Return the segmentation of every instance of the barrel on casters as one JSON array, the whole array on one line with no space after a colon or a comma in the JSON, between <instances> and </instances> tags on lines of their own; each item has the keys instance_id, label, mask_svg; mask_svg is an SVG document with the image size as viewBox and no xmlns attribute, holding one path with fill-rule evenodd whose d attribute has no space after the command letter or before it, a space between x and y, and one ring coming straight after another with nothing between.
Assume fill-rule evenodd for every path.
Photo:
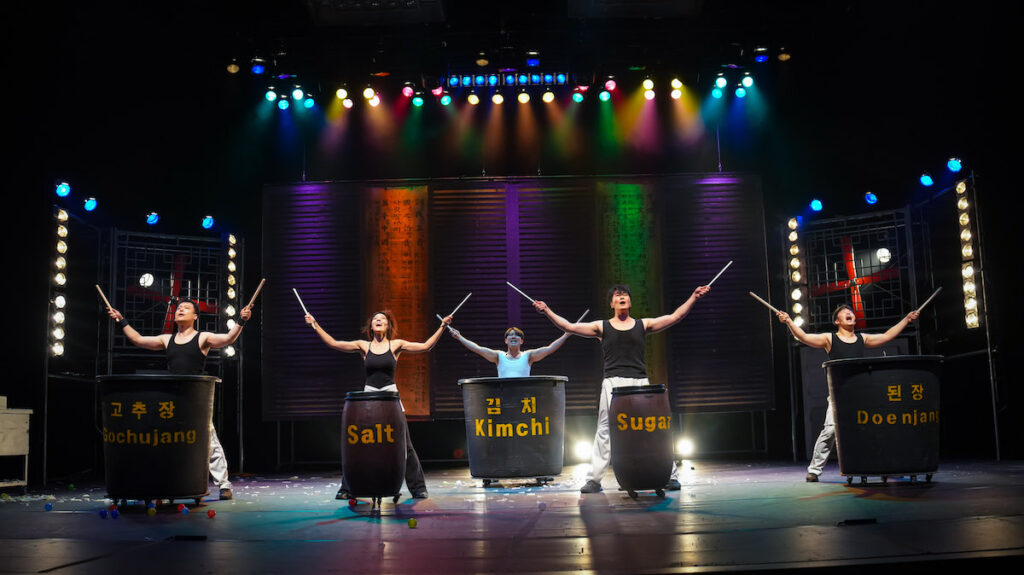
<instances>
[{"instance_id":1,"label":"barrel on casters","mask_svg":"<svg viewBox=\"0 0 1024 575\"><path fill-rule=\"evenodd\" d=\"M664 489L671 476L673 462L672 437L670 428L671 410L665 385L648 385L644 386L629 386L613 388L609 414L609 428L611 444L610 462L619 486L635 499L637 490L655 490L659 497L664 497Z\"/></svg>"},{"instance_id":2,"label":"barrel on casters","mask_svg":"<svg viewBox=\"0 0 1024 575\"><path fill-rule=\"evenodd\" d=\"M342 451L343 473L350 492L353 496L375 498L392 497L395 502L399 500L406 467L406 420L402 412L398 393L389 391L348 392L342 418Z\"/></svg>"}]
</instances>

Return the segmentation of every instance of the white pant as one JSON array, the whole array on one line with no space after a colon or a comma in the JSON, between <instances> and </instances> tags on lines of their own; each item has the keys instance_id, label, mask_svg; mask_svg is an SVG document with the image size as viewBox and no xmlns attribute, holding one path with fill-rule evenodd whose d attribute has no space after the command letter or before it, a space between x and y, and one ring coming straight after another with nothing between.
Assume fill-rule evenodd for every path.
<instances>
[{"instance_id":1,"label":"white pant","mask_svg":"<svg viewBox=\"0 0 1024 575\"><path fill-rule=\"evenodd\" d=\"M834 445L834 423L832 406L830 397L829 395L824 425L819 435L816 443L814 449L811 462L808 468L808 473L816 475L820 475Z\"/></svg>"},{"instance_id":2,"label":"white pant","mask_svg":"<svg viewBox=\"0 0 1024 575\"><path fill-rule=\"evenodd\" d=\"M637 386L650 385L648 378L637 378L612 377L603 379L599 406L598 423L593 445L591 468L587 479L600 483L608 468L610 459L609 409L613 388L629 386ZM678 471L674 459L670 480L677 480Z\"/></svg>"},{"instance_id":3,"label":"white pant","mask_svg":"<svg viewBox=\"0 0 1024 575\"><path fill-rule=\"evenodd\" d=\"M211 421L210 431L209 468L211 476L216 486L221 489L230 489L231 485L229 478L227 460L225 454Z\"/></svg>"}]
</instances>

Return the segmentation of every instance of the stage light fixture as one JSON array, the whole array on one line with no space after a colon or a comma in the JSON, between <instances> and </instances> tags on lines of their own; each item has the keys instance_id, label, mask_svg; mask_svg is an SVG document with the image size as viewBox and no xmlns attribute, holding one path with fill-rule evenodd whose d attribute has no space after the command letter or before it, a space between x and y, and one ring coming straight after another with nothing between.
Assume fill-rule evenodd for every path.
<instances>
[{"instance_id":1,"label":"stage light fixture","mask_svg":"<svg viewBox=\"0 0 1024 575\"><path fill-rule=\"evenodd\" d=\"M228 237L228 244L232 246L237 244L237 239L233 234L229 234Z\"/></svg>"},{"instance_id":2,"label":"stage light fixture","mask_svg":"<svg viewBox=\"0 0 1024 575\"><path fill-rule=\"evenodd\" d=\"M788 49L784 46L780 46L777 55L777 60L784 62L789 61L792 57L792 55Z\"/></svg>"},{"instance_id":3,"label":"stage light fixture","mask_svg":"<svg viewBox=\"0 0 1024 575\"><path fill-rule=\"evenodd\" d=\"M692 440L688 438L680 438L676 445L676 453L684 458L692 456L695 452L695 446Z\"/></svg>"},{"instance_id":4,"label":"stage light fixture","mask_svg":"<svg viewBox=\"0 0 1024 575\"><path fill-rule=\"evenodd\" d=\"M579 103L583 102L584 98L583 92L575 91L572 96L573 101L577 103Z\"/></svg>"},{"instance_id":5,"label":"stage light fixture","mask_svg":"<svg viewBox=\"0 0 1024 575\"><path fill-rule=\"evenodd\" d=\"M159 221L159 216L157 212L150 212L146 217L146 223L149 225L156 225Z\"/></svg>"},{"instance_id":6,"label":"stage light fixture","mask_svg":"<svg viewBox=\"0 0 1024 575\"><path fill-rule=\"evenodd\" d=\"M680 89L673 89L670 93L670 95L673 100L677 100L681 98L682 93Z\"/></svg>"},{"instance_id":7,"label":"stage light fixture","mask_svg":"<svg viewBox=\"0 0 1024 575\"><path fill-rule=\"evenodd\" d=\"M795 230L798 228L799 224L798 218L792 217L787 222L788 229ZM796 240L792 240L790 241L794 241Z\"/></svg>"},{"instance_id":8,"label":"stage light fixture","mask_svg":"<svg viewBox=\"0 0 1024 575\"><path fill-rule=\"evenodd\" d=\"M448 106L451 104L452 100L451 96L449 94L445 93L440 97L440 102L442 106Z\"/></svg>"},{"instance_id":9,"label":"stage light fixture","mask_svg":"<svg viewBox=\"0 0 1024 575\"><path fill-rule=\"evenodd\" d=\"M955 188L957 194L962 194L966 192L966 181L961 181L959 182L958 182Z\"/></svg>"},{"instance_id":10,"label":"stage light fixture","mask_svg":"<svg viewBox=\"0 0 1024 575\"><path fill-rule=\"evenodd\" d=\"M229 287L227 291L228 298L234 300L232 299L236 299L237 295L237 293L234 288L230 287Z\"/></svg>"},{"instance_id":11,"label":"stage light fixture","mask_svg":"<svg viewBox=\"0 0 1024 575\"><path fill-rule=\"evenodd\" d=\"M864 198L866 203L870 205L876 204L878 200L876 195L870 191L866 191Z\"/></svg>"},{"instance_id":12,"label":"stage light fixture","mask_svg":"<svg viewBox=\"0 0 1024 575\"><path fill-rule=\"evenodd\" d=\"M56 215L58 222L65 223L69 218L69 213L63 209L59 209Z\"/></svg>"},{"instance_id":13,"label":"stage light fixture","mask_svg":"<svg viewBox=\"0 0 1024 575\"><path fill-rule=\"evenodd\" d=\"M970 279L974 277L975 270L971 263L967 263L962 265L962 277L966 279Z\"/></svg>"},{"instance_id":14,"label":"stage light fixture","mask_svg":"<svg viewBox=\"0 0 1024 575\"><path fill-rule=\"evenodd\" d=\"M504 84L508 86L513 86L516 82L516 78L514 74L506 74L504 77Z\"/></svg>"},{"instance_id":15,"label":"stage light fixture","mask_svg":"<svg viewBox=\"0 0 1024 575\"><path fill-rule=\"evenodd\" d=\"M363 90L363 97L367 100L369 100L373 98L376 94L373 88L372 87L368 87Z\"/></svg>"},{"instance_id":16,"label":"stage light fixture","mask_svg":"<svg viewBox=\"0 0 1024 575\"><path fill-rule=\"evenodd\" d=\"M976 297L969 297L965 299L964 305L965 309L969 312L976 312L978 307Z\"/></svg>"},{"instance_id":17,"label":"stage light fixture","mask_svg":"<svg viewBox=\"0 0 1024 575\"><path fill-rule=\"evenodd\" d=\"M369 103L371 107L378 107L381 102L379 95L375 95L367 102Z\"/></svg>"},{"instance_id":18,"label":"stage light fixture","mask_svg":"<svg viewBox=\"0 0 1024 575\"><path fill-rule=\"evenodd\" d=\"M436 97L439 97L446 93L444 90L443 86L439 85L431 89L431 93Z\"/></svg>"},{"instance_id":19,"label":"stage light fixture","mask_svg":"<svg viewBox=\"0 0 1024 575\"><path fill-rule=\"evenodd\" d=\"M226 326L228 330L230 330L234 328L236 324L235 320L230 318L229 317L226 321Z\"/></svg>"},{"instance_id":20,"label":"stage light fixture","mask_svg":"<svg viewBox=\"0 0 1024 575\"><path fill-rule=\"evenodd\" d=\"M55 324L63 324L65 320L65 316L64 312L58 311L53 314L52 319Z\"/></svg>"},{"instance_id":21,"label":"stage light fixture","mask_svg":"<svg viewBox=\"0 0 1024 575\"><path fill-rule=\"evenodd\" d=\"M530 75L530 83L534 85L542 84L541 83L541 75L535 73Z\"/></svg>"},{"instance_id":22,"label":"stage light fixture","mask_svg":"<svg viewBox=\"0 0 1024 575\"><path fill-rule=\"evenodd\" d=\"M58 256L55 260L54 265L57 270L62 270L66 269L67 265L66 259L62 256Z\"/></svg>"},{"instance_id":23,"label":"stage light fixture","mask_svg":"<svg viewBox=\"0 0 1024 575\"><path fill-rule=\"evenodd\" d=\"M303 99L305 95L303 90L297 85L291 92L292 99L298 102Z\"/></svg>"},{"instance_id":24,"label":"stage light fixture","mask_svg":"<svg viewBox=\"0 0 1024 575\"><path fill-rule=\"evenodd\" d=\"M461 85L464 87L468 87L472 86L472 77L467 75L466 76L462 76L461 81Z\"/></svg>"},{"instance_id":25,"label":"stage light fixture","mask_svg":"<svg viewBox=\"0 0 1024 575\"><path fill-rule=\"evenodd\" d=\"M934 181L932 177L927 173L923 173L919 178L920 183L924 186L929 187L933 185Z\"/></svg>"},{"instance_id":26,"label":"stage light fixture","mask_svg":"<svg viewBox=\"0 0 1024 575\"><path fill-rule=\"evenodd\" d=\"M348 94L347 89L343 88L338 88L335 93L337 98L343 100L347 98Z\"/></svg>"},{"instance_id":27,"label":"stage light fixture","mask_svg":"<svg viewBox=\"0 0 1024 575\"><path fill-rule=\"evenodd\" d=\"M411 98L414 94L414 90L412 86L411 85L407 85L403 87L401 92L404 97Z\"/></svg>"},{"instance_id":28,"label":"stage light fixture","mask_svg":"<svg viewBox=\"0 0 1024 575\"><path fill-rule=\"evenodd\" d=\"M229 261L227 267L230 273L231 272L235 272L237 268L235 262L233 261Z\"/></svg>"},{"instance_id":29,"label":"stage light fixture","mask_svg":"<svg viewBox=\"0 0 1024 575\"><path fill-rule=\"evenodd\" d=\"M947 162L947 167L949 171L953 173L959 173L962 169L962 163L960 159L956 157L951 157Z\"/></svg>"},{"instance_id":30,"label":"stage light fixture","mask_svg":"<svg viewBox=\"0 0 1024 575\"><path fill-rule=\"evenodd\" d=\"M600 92L599 96L599 100L603 102L605 102L609 101L611 96L609 91L605 90L604 90Z\"/></svg>"},{"instance_id":31,"label":"stage light fixture","mask_svg":"<svg viewBox=\"0 0 1024 575\"><path fill-rule=\"evenodd\" d=\"M798 315L798 316L794 317L793 320L794 324L798 327L799 327L803 326L805 322L803 317Z\"/></svg>"},{"instance_id":32,"label":"stage light fixture","mask_svg":"<svg viewBox=\"0 0 1024 575\"><path fill-rule=\"evenodd\" d=\"M481 75L476 75L474 78L474 86L479 87L485 86L486 84L486 80L485 76Z\"/></svg>"},{"instance_id":33,"label":"stage light fixture","mask_svg":"<svg viewBox=\"0 0 1024 575\"><path fill-rule=\"evenodd\" d=\"M968 243L963 245L961 250L962 258L966 260L973 258L973 245Z\"/></svg>"},{"instance_id":34,"label":"stage light fixture","mask_svg":"<svg viewBox=\"0 0 1024 575\"><path fill-rule=\"evenodd\" d=\"M66 299L64 295L57 295L54 299L54 303L55 307L59 309L63 309L66 305Z\"/></svg>"},{"instance_id":35,"label":"stage light fixture","mask_svg":"<svg viewBox=\"0 0 1024 575\"><path fill-rule=\"evenodd\" d=\"M969 313L965 315L965 321L966 327L971 328L971 329L980 327L979 315L975 312L976 313Z\"/></svg>"},{"instance_id":36,"label":"stage light fixture","mask_svg":"<svg viewBox=\"0 0 1024 575\"><path fill-rule=\"evenodd\" d=\"M83 205L85 210L89 212L94 211L98 205L97 200L93 197L89 197L84 201Z\"/></svg>"},{"instance_id":37,"label":"stage light fixture","mask_svg":"<svg viewBox=\"0 0 1024 575\"><path fill-rule=\"evenodd\" d=\"M307 109L311 109L315 104L315 102L312 98L307 95L303 100L303 107Z\"/></svg>"},{"instance_id":38,"label":"stage light fixture","mask_svg":"<svg viewBox=\"0 0 1024 575\"><path fill-rule=\"evenodd\" d=\"M54 281L57 285L64 286L67 282L67 276L62 272L58 272L54 277Z\"/></svg>"},{"instance_id":39,"label":"stage light fixture","mask_svg":"<svg viewBox=\"0 0 1024 575\"><path fill-rule=\"evenodd\" d=\"M681 90L682 86L683 88L683 83L677 78L673 78L670 83L671 87L676 90Z\"/></svg>"},{"instance_id":40,"label":"stage light fixture","mask_svg":"<svg viewBox=\"0 0 1024 575\"><path fill-rule=\"evenodd\" d=\"M475 106L475 105L479 104L480 98L479 100L479 96L475 93L470 93L468 97L467 98L468 103Z\"/></svg>"},{"instance_id":41,"label":"stage light fixture","mask_svg":"<svg viewBox=\"0 0 1024 575\"><path fill-rule=\"evenodd\" d=\"M63 254L67 252L68 247L66 242L62 240L59 240L56 245L57 252Z\"/></svg>"},{"instance_id":42,"label":"stage light fixture","mask_svg":"<svg viewBox=\"0 0 1024 575\"><path fill-rule=\"evenodd\" d=\"M792 291L790 295L792 300L797 301L801 299L802 299L803 292L798 288L797 288L793 290Z\"/></svg>"},{"instance_id":43,"label":"stage light fixture","mask_svg":"<svg viewBox=\"0 0 1024 575\"><path fill-rule=\"evenodd\" d=\"M63 355L64 351L64 345L60 342L56 342L52 345L51 350L54 356L59 356Z\"/></svg>"},{"instance_id":44,"label":"stage light fixture","mask_svg":"<svg viewBox=\"0 0 1024 575\"><path fill-rule=\"evenodd\" d=\"M715 87L722 89L728 86L728 80L721 74L719 74L715 81Z\"/></svg>"},{"instance_id":45,"label":"stage light fixture","mask_svg":"<svg viewBox=\"0 0 1024 575\"><path fill-rule=\"evenodd\" d=\"M543 75L543 83L546 84L550 84L554 83L554 75L549 73Z\"/></svg>"},{"instance_id":46,"label":"stage light fixture","mask_svg":"<svg viewBox=\"0 0 1024 575\"><path fill-rule=\"evenodd\" d=\"M789 249L790 256L791 255L798 255L800 250L799 251L799 246L796 244L792 244Z\"/></svg>"},{"instance_id":47,"label":"stage light fixture","mask_svg":"<svg viewBox=\"0 0 1024 575\"><path fill-rule=\"evenodd\" d=\"M748 88L752 87L754 84L754 80L752 76L748 73L742 78L741 83L743 87Z\"/></svg>"},{"instance_id":48,"label":"stage light fixture","mask_svg":"<svg viewBox=\"0 0 1024 575\"><path fill-rule=\"evenodd\" d=\"M575 442L573 451L574 456L577 461L586 461L590 459L592 455L592 451L593 447L591 442L582 440Z\"/></svg>"},{"instance_id":49,"label":"stage light fixture","mask_svg":"<svg viewBox=\"0 0 1024 575\"><path fill-rule=\"evenodd\" d=\"M966 197L962 197L958 199L957 204L957 208L960 210L964 211L968 209L969 205L968 201Z\"/></svg>"},{"instance_id":50,"label":"stage light fixture","mask_svg":"<svg viewBox=\"0 0 1024 575\"><path fill-rule=\"evenodd\" d=\"M764 46L756 46L754 49L754 61L757 63L763 63L768 61L769 57L768 52L768 48Z\"/></svg>"},{"instance_id":51,"label":"stage light fixture","mask_svg":"<svg viewBox=\"0 0 1024 575\"><path fill-rule=\"evenodd\" d=\"M266 63L263 59L258 57L254 57L250 63L250 72L255 75L262 75L266 70Z\"/></svg>"},{"instance_id":52,"label":"stage light fixture","mask_svg":"<svg viewBox=\"0 0 1024 575\"><path fill-rule=\"evenodd\" d=\"M567 75L563 73L559 73L555 75L555 83L558 85L565 85L567 81Z\"/></svg>"},{"instance_id":53,"label":"stage light fixture","mask_svg":"<svg viewBox=\"0 0 1024 575\"><path fill-rule=\"evenodd\" d=\"M458 75L454 75L449 77L448 82L449 87L454 88L454 87L458 87L460 83L460 79Z\"/></svg>"},{"instance_id":54,"label":"stage light fixture","mask_svg":"<svg viewBox=\"0 0 1024 575\"><path fill-rule=\"evenodd\" d=\"M654 90L648 89L649 90L645 90L644 95L645 99L650 101L654 99L656 94Z\"/></svg>"},{"instance_id":55,"label":"stage light fixture","mask_svg":"<svg viewBox=\"0 0 1024 575\"><path fill-rule=\"evenodd\" d=\"M68 230L67 226L63 225L58 225L57 230L57 235L62 238L67 237L68 233L69 233Z\"/></svg>"},{"instance_id":56,"label":"stage light fixture","mask_svg":"<svg viewBox=\"0 0 1024 575\"><path fill-rule=\"evenodd\" d=\"M71 188L69 184L65 182L61 182L55 187L55 192L58 197L66 197L70 194Z\"/></svg>"},{"instance_id":57,"label":"stage light fixture","mask_svg":"<svg viewBox=\"0 0 1024 575\"><path fill-rule=\"evenodd\" d=\"M235 286L237 282L235 277L233 274L229 274L227 278L227 283L228 281L229 286Z\"/></svg>"},{"instance_id":58,"label":"stage light fixture","mask_svg":"<svg viewBox=\"0 0 1024 575\"><path fill-rule=\"evenodd\" d=\"M604 83L604 87L606 91L611 92L609 91L614 91L616 89L617 85L616 81L610 78Z\"/></svg>"},{"instance_id":59,"label":"stage light fixture","mask_svg":"<svg viewBox=\"0 0 1024 575\"><path fill-rule=\"evenodd\" d=\"M976 297L976 286L974 282L970 280L966 280L963 285L963 291L965 296L972 297Z\"/></svg>"},{"instance_id":60,"label":"stage light fixture","mask_svg":"<svg viewBox=\"0 0 1024 575\"><path fill-rule=\"evenodd\" d=\"M810 203L810 207L814 212L819 212L823 209L823 205L821 201L817 199L813 199Z\"/></svg>"},{"instance_id":61,"label":"stage light fixture","mask_svg":"<svg viewBox=\"0 0 1024 575\"><path fill-rule=\"evenodd\" d=\"M548 90L543 94L542 99L545 103L550 103L554 101L555 97L554 93L552 91Z\"/></svg>"},{"instance_id":62,"label":"stage light fixture","mask_svg":"<svg viewBox=\"0 0 1024 575\"><path fill-rule=\"evenodd\" d=\"M277 106L280 110L284 110L288 109L290 105L288 101L289 100L282 99L278 101Z\"/></svg>"},{"instance_id":63,"label":"stage light fixture","mask_svg":"<svg viewBox=\"0 0 1024 575\"><path fill-rule=\"evenodd\" d=\"M529 103L530 99L530 95L524 90L517 97L518 101L523 104Z\"/></svg>"},{"instance_id":64,"label":"stage light fixture","mask_svg":"<svg viewBox=\"0 0 1024 575\"><path fill-rule=\"evenodd\" d=\"M230 317L232 317L236 314L236 310L233 305L228 305L225 309L225 314Z\"/></svg>"},{"instance_id":65,"label":"stage light fixture","mask_svg":"<svg viewBox=\"0 0 1024 575\"><path fill-rule=\"evenodd\" d=\"M529 76L526 74L520 74L517 78L517 83L520 85L527 85L529 82Z\"/></svg>"},{"instance_id":66,"label":"stage light fixture","mask_svg":"<svg viewBox=\"0 0 1024 575\"><path fill-rule=\"evenodd\" d=\"M270 86L265 93L265 99L270 102L277 100L278 96L274 89Z\"/></svg>"},{"instance_id":67,"label":"stage light fixture","mask_svg":"<svg viewBox=\"0 0 1024 575\"><path fill-rule=\"evenodd\" d=\"M735 96L738 98L745 98L746 94L746 89L742 87L737 87L734 92Z\"/></svg>"},{"instance_id":68,"label":"stage light fixture","mask_svg":"<svg viewBox=\"0 0 1024 575\"><path fill-rule=\"evenodd\" d=\"M412 98L412 102L413 106L418 107L422 107L424 100L422 96L418 94Z\"/></svg>"},{"instance_id":69,"label":"stage light fixture","mask_svg":"<svg viewBox=\"0 0 1024 575\"><path fill-rule=\"evenodd\" d=\"M230 357L234 357L236 355L236 351L234 347L229 345L230 346L225 347L224 350L226 356L230 358Z\"/></svg>"},{"instance_id":70,"label":"stage light fixture","mask_svg":"<svg viewBox=\"0 0 1024 575\"><path fill-rule=\"evenodd\" d=\"M799 270L794 270L791 274L791 279L793 283L800 283L802 278L802 276Z\"/></svg>"},{"instance_id":71,"label":"stage light fixture","mask_svg":"<svg viewBox=\"0 0 1024 575\"><path fill-rule=\"evenodd\" d=\"M214 225L215 221L213 215L206 215L202 220L201 224L204 229L211 229Z\"/></svg>"},{"instance_id":72,"label":"stage light fixture","mask_svg":"<svg viewBox=\"0 0 1024 575\"><path fill-rule=\"evenodd\" d=\"M798 314L802 312L803 310L803 305L798 302L793 304L792 308L791 308L794 314Z\"/></svg>"},{"instance_id":73,"label":"stage light fixture","mask_svg":"<svg viewBox=\"0 0 1024 575\"><path fill-rule=\"evenodd\" d=\"M499 93L497 93L492 96L492 102L495 104L502 104L504 100L503 96Z\"/></svg>"},{"instance_id":74,"label":"stage light fixture","mask_svg":"<svg viewBox=\"0 0 1024 575\"><path fill-rule=\"evenodd\" d=\"M969 215L965 212L964 212L959 215L959 222L961 226L967 226L970 224L970 220Z\"/></svg>"},{"instance_id":75,"label":"stage light fixture","mask_svg":"<svg viewBox=\"0 0 1024 575\"><path fill-rule=\"evenodd\" d=\"M801 265L801 260L795 257L790 260L790 267L793 269L799 269Z\"/></svg>"},{"instance_id":76,"label":"stage light fixture","mask_svg":"<svg viewBox=\"0 0 1024 575\"><path fill-rule=\"evenodd\" d=\"M540 66L540 56L538 51L528 51L526 54L526 65L529 67L536 67Z\"/></svg>"},{"instance_id":77,"label":"stage light fixture","mask_svg":"<svg viewBox=\"0 0 1024 575\"><path fill-rule=\"evenodd\" d=\"M713 98L716 99L720 99L723 97L724 93L721 88L714 88L711 93Z\"/></svg>"},{"instance_id":78,"label":"stage light fixture","mask_svg":"<svg viewBox=\"0 0 1024 575\"><path fill-rule=\"evenodd\" d=\"M798 239L798 233L795 231L791 231L788 235L788 241L792 242L796 242Z\"/></svg>"},{"instance_id":79,"label":"stage light fixture","mask_svg":"<svg viewBox=\"0 0 1024 575\"><path fill-rule=\"evenodd\" d=\"M972 234L970 230L965 228L961 232L960 237L963 242L966 242L971 240L972 238Z\"/></svg>"},{"instance_id":80,"label":"stage light fixture","mask_svg":"<svg viewBox=\"0 0 1024 575\"><path fill-rule=\"evenodd\" d=\"M876 257L879 262L883 264L888 264L891 260L891 251L887 248L883 247L876 250Z\"/></svg>"},{"instance_id":81,"label":"stage light fixture","mask_svg":"<svg viewBox=\"0 0 1024 575\"><path fill-rule=\"evenodd\" d=\"M354 103L352 99L346 98L342 101L343 106L347 109L351 109L354 105Z\"/></svg>"},{"instance_id":82,"label":"stage light fixture","mask_svg":"<svg viewBox=\"0 0 1024 575\"><path fill-rule=\"evenodd\" d=\"M150 273L146 273L140 276L139 281L140 286L148 288L153 285L154 281L154 276Z\"/></svg>"},{"instance_id":83,"label":"stage light fixture","mask_svg":"<svg viewBox=\"0 0 1024 575\"><path fill-rule=\"evenodd\" d=\"M654 82L651 78L646 78L642 83L643 88L648 91L653 90L654 86Z\"/></svg>"}]
</instances>

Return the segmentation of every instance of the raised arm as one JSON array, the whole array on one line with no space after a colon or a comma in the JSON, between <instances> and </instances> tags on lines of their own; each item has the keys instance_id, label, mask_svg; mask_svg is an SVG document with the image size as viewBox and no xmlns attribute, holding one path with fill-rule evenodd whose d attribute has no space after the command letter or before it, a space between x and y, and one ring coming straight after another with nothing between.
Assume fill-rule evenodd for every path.
<instances>
[{"instance_id":1,"label":"raised arm","mask_svg":"<svg viewBox=\"0 0 1024 575\"><path fill-rule=\"evenodd\" d=\"M236 323L228 332L223 334L215 333L209 333L205 342L208 347L216 349L224 347L233 343L240 335L245 325L251 317L251 306L245 306L240 312L240 317L241 321Z\"/></svg>"},{"instance_id":2,"label":"raised arm","mask_svg":"<svg viewBox=\"0 0 1024 575\"><path fill-rule=\"evenodd\" d=\"M359 352L364 352L358 341L342 341L336 340L325 331L316 321L311 315L307 314L304 319L309 326L310 324L323 341L330 347L337 350L350 353Z\"/></svg>"},{"instance_id":3,"label":"raised arm","mask_svg":"<svg viewBox=\"0 0 1024 575\"><path fill-rule=\"evenodd\" d=\"M443 331L452 321L452 316L448 316L443 319L442 323L434 333L424 342L412 342L404 340L394 340L397 346L394 350L395 353L406 352L414 354L419 353L424 353L430 351L438 342Z\"/></svg>"},{"instance_id":4,"label":"raised arm","mask_svg":"<svg viewBox=\"0 0 1024 575\"><path fill-rule=\"evenodd\" d=\"M571 323L551 310L543 301L534 301L534 307L538 312L547 316L550 321L563 331L568 333L585 337L596 338L601 336L601 322L597 321L584 323Z\"/></svg>"},{"instance_id":5,"label":"raised arm","mask_svg":"<svg viewBox=\"0 0 1024 575\"><path fill-rule=\"evenodd\" d=\"M453 337L468 349L492 363L497 364L498 362L500 351L480 346L462 335L458 330L453 328L449 330Z\"/></svg>"},{"instance_id":6,"label":"raised arm","mask_svg":"<svg viewBox=\"0 0 1024 575\"><path fill-rule=\"evenodd\" d=\"M789 329L796 339L808 346L816 348L822 348L828 350L831 344L831 340L827 334L808 334L793 322L789 315L785 312L780 311L776 314L782 324L783 322Z\"/></svg>"},{"instance_id":7,"label":"raised arm","mask_svg":"<svg viewBox=\"0 0 1024 575\"><path fill-rule=\"evenodd\" d=\"M122 330L129 342L136 346L144 349L157 351L166 349L168 337L166 335L152 336L143 336L128 324L120 312L113 308L106 307L108 314Z\"/></svg>"},{"instance_id":8,"label":"raised arm","mask_svg":"<svg viewBox=\"0 0 1024 575\"><path fill-rule=\"evenodd\" d=\"M696 301L708 293L711 287L707 286L701 286L696 288L689 298L675 310L670 314L654 318L647 318L643 320L646 332L650 334L662 331L674 325L686 317L692 308Z\"/></svg>"},{"instance_id":9,"label":"raised arm","mask_svg":"<svg viewBox=\"0 0 1024 575\"><path fill-rule=\"evenodd\" d=\"M912 311L898 323L882 334L863 334L864 343L866 347L871 348L879 347L892 340L902 332L907 326L918 318L919 314L917 311Z\"/></svg>"},{"instance_id":10,"label":"raised arm","mask_svg":"<svg viewBox=\"0 0 1024 575\"><path fill-rule=\"evenodd\" d=\"M563 345L564 343L571 335L570 333L566 332L547 346L536 349L529 352L528 359L530 365L545 358L553 353Z\"/></svg>"}]
</instances>

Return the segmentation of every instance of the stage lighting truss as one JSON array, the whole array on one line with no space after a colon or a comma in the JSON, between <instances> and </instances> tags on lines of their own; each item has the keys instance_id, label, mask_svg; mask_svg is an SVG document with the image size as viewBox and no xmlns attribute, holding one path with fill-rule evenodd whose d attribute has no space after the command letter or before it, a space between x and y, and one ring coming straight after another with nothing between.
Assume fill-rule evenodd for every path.
<instances>
[{"instance_id":1,"label":"stage lighting truss","mask_svg":"<svg viewBox=\"0 0 1024 575\"><path fill-rule=\"evenodd\" d=\"M52 263L49 318L50 352L53 357L63 357L65 349L64 343L65 335L66 319L65 312L67 304L66 290L68 279L68 245L70 233L70 213L65 209L55 205L53 214L55 222L56 233L55 250L51 258Z\"/></svg>"},{"instance_id":2,"label":"stage lighting truss","mask_svg":"<svg viewBox=\"0 0 1024 575\"><path fill-rule=\"evenodd\" d=\"M235 327L236 323L235 317L240 306L244 305L238 298L241 287L240 274L242 265L243 243L233 234L225 234L223 238L222 250L226 256L225 261L226 280L227 288L225 292L227 303L222 310L226 326L229 331ZM230 353L226 347L221 353L222 358L233 360L237 359L235 350L232 346Z\"/></svg>"},{"instance_id":3,"label":"stage lighting truss","mask_svg":"<svg viewBox=\"0 0 1024 575\"><path fill-rule=\"evenodd\" d=\"M981 292L977 286L977 282L981 280L979 267L980 253L976 228L976 217L974 187L969 179L958 181L954 187L957 212L957 221L959 228L961 271L963 285L964 319L967 329L976 329L981 327L983 315L981 311Z\"/></svg>"},{"instance_id":4,"label":"stage lighting truss","mask_svg":"<svg viewBox=\"0 0 1024 575\"><path fill-rule=\"evenodd\" d=\"M783 228L786 269L786 282L789 301L787 307L795 325L803 326L805 322L803 314L808 283L803 245L801 240L800 221L799 217L790 217Z\"/></svg>"},{"instance_id":5,"label":"stage lighting truss","mask_svg":"<svg viewBox=\"0 0 1024 575\"><path fill-rule=\"evenodd\" d=\"M457 88L496 88L501 86L510 87L519 87L542 86L548 87L563 86L568 85L569 73L559 71L534 71L524 72L507 69L497 73L483 73L477 72L471 75L459 74L449 74L440 76L446 79L444 83L449 90Z\"/></svg>"}]
</instances>

